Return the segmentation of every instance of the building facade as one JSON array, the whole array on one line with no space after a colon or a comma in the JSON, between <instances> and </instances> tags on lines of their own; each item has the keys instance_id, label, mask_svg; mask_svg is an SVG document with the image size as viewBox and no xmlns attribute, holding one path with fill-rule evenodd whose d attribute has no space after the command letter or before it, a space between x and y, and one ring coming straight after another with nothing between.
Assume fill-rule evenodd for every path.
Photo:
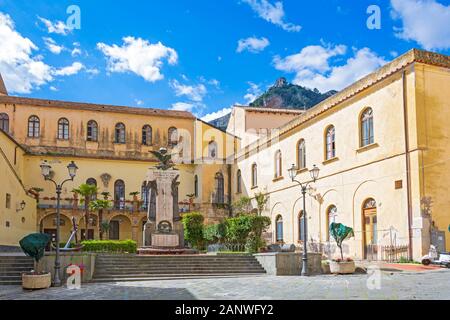
<instances>
[{"instance_id":1,"label":"building facade","mask_svg":"<svg viewBox=\"0 0 450 320\"><path fill-rule=\"evenodd\" d=\"M62 239L69 238L73 217L88 238L99 238L98 218L95 212L91 214L88 230L84 230L83 206L72 190L83 183L95 184L99 189L98 198L108 193L115 206L104 215L110 226L108 237L112 239L133 239L142 245L142 230L148 205L148 193L144 181L147 170L156 161L149 152L167 146L181 172L178 199L181 212L196 210L203 213L208 223L214 223L232 214L231 204L244 196L254 199L256 193L266 193L269 199L262 213L270 217L272 224L266 238L270 242L301 244L305 239L301 226L307 216L309 244L329 256L335 256L336 249L329 237L330 222L340 222L355 229L355 237L344 244L345 255L358 259L381 259L381 247L402 247L411 258L418 259L427 252L435 234L445 238L442 249L450 250L450 214L447 210L450 200L447 190L450 179L450 104L450 57L420 50L412 50L307 111L250 108L243 106L233 108L227 131L223 132L185 112L100 105L11 97L0 83L0 156L2 175L7 177L7 183L1 184L0 245L13 247L21 237L30 231L54 233L56 229L54 187L40 175L40 163L45 160L52 164L55 180L63 180L67 175L66 164L74 159L79 169L74 181L63 188ZM297 180L310 182L309 170L316 164L321 174L307 194L305 215L299 186L291 181L287 171L293 163L297 169ZM27 204L20 212L22 201Z\"/></svg>"},{"instance_id":2,"label":"building facade","mask_svg":"<svg viewBox=\"0 0 450 320\"><path fill-rule=\"evenodd\" d=\"M306 206L308 229L308 241L322 248L328 255L334 255L336 248L331 243L328 229L331 222L340 222L355 229L355 237L345 243L345 254L358 259L379 259L381 246L392 246L408 248L410 258L418 259L429 250L431 230L445 231L447 251L450 246L449 224L450 216L447 209L450 199L446 191L450 175L449 118L450 57L417 50L412 50L302 114L265 137L260 138L239 151L233 173L234 177L233 194L235 198L245 195L253 198L257 192L266 192L270 199L263 214L272 219L271 242L300 244L304 239L301 226L304 220L301 190L299 186L291 181L287 171L293 163L298 170L297 179L303 182L311 181L309 171L315 164L320 170L320 176L307 195Z\"/></svg>"}]
</instances>

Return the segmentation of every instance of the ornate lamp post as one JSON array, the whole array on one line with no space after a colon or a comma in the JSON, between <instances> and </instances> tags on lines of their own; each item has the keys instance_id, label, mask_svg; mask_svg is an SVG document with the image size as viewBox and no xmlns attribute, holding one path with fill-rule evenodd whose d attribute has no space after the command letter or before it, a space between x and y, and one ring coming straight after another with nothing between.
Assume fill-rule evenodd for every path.
<instances>
[{"instance_id":1,"label":"ornate lamp post","mask_svg":"<svg viewBox=\"0 0 450 320\"><path fill-rule=\"evenodd\" d=\"M40 164L41 173L46 181L50 181L53 182L56 188L57 198L57 205L56 230L56 249L55 264L54 269L55 269L53 282L53 286L57 287L61 286L60 273L60 204L62 188L65 183L69 181L73 181L75 177L78 168L72 160L67 167L70 178L65 180L59 184L54 181L51 177L51 167L47 161L45 161Z\"/></svg>"},{"instance_id":2,"label":"ornate lamp post","mask_svg":"<svg viewBox=\"0 0 450 320\"><path fill-rule=\"evenodd\" d=\"M307 259L308 261L307 252L307 237L308 239L307 230L307 225L306 202L306 192L309 186L312 182L316 182L319 176L320 169L315 165L313 167L310 171L310 176L311 174L312 181L307 182L303 183L295 179L298 173L298 168L292 163L292 167L288 170L290 178L291 178L292 182L295 182L299 184L301 188L303 197L303 217L302 232L304 236L303 246L302 263L302 269L301 276L308 276Z\"/></svg>"}]
</instances>

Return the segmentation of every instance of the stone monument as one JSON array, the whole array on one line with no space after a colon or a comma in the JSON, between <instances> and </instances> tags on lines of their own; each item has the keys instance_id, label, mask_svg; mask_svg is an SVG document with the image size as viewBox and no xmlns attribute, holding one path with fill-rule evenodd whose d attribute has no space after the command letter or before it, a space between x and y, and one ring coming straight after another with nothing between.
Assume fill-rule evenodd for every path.
<instances>
[{"instance_id":1,"label":"stone monument","mask_svg":"<svg viewBox=\"0 0 450 320\"><path fill-rule=\"evenodd\" d=\"M179 212L178 201L179 171L175 168L170 155L164 147L157 151L152 151L152 153L160 162L154 167L149 169L146 180L149 191L148 219L144 227L143 238L144 247L138 249L139 254L186 253L187 249L184 248L184 233Z\"/></svg>"}]
</instances>

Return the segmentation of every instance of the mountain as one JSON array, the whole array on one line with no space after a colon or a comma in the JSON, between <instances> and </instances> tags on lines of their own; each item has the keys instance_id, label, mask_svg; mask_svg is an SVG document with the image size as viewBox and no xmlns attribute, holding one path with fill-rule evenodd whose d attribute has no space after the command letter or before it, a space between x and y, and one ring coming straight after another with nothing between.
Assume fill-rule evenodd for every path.
<instances>
[{"instance_id":1,"label":"mountain","mask_svg":"<svg viewBox=\"0 0 450 320\"><path fill-rule=\"evenodd\" d=\"M273 86L268 89L268 90L249 105L251 107L286 109L306 110L310 108L331 96L337 93L337 91L333 90L323 93L319 92L316 88L312 90L298 85L288 83L286 79L283 77L278 79ZM230 113L209 123L223 130L226 130L230 117Z\"/></svg>"},{"instance_id":2,"label":"mountain","mask_svg":"<svg viewBox=\"0 0 450 320\"><path fill-rule=\"evenodd\" d=\"M229 120L231 116L231 113L226 114L226 115L211 121L209 123L214 126L220 129L225 131L227 128Z\"/></svg>"},{"instance_id":3,"label":"mountain","mask_svg":"<svg viewBox=\"0 0 450 320\"><path fill-rule=\"evenodd\" d=\"M333 90L322 94L316 89L312 90L304 87L293 84L289 84L285 78L279 78L274 85L267 91L250 104L251 107L276 108L289 109L308 109L338 92Z\"/></svg>"}]
</instances>

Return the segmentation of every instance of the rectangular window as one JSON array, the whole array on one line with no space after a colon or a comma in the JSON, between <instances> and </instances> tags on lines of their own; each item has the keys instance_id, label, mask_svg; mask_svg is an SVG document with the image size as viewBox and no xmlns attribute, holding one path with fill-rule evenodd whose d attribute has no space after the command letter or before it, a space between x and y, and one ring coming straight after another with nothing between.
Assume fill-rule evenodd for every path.
<instances>
[{"instance_id":1,"label":"rectangular window","mask_svg":"<svg viewBox=\"0 0 450 320\"><path fill-rule=\"evenodd\" d=\"M6 201L5 205L6 209L10 209L11 207L11 195L7 193L6 196Z\"/></svg>"}]
</instances>

